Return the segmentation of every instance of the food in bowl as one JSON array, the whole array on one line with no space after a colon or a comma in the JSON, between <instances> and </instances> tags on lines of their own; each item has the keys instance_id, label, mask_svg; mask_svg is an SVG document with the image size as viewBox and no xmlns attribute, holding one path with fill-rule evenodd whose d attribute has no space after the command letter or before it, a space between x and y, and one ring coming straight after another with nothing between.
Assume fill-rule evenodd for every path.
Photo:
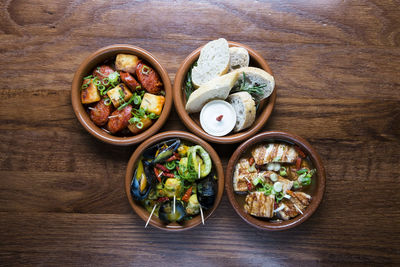
<instances>
[{"instance_id":1,"label":"food in bowl","mask_svg":"<svg viewBox=\"0 0 400 267\"><path fill-rule=\"evenodd\" d=\"M83 78L80 95L81 95L81 102L86 109L91 120L104 131L110 134L120 136L127 136L136 135L142 132L151 126L158 118L162 112L165 101L165 93L163 84L160 79L159 74L147 63L135 55L129 54L117 54L116 56L107 60L93 69L92 73Z\"/></svg>"},{"instance_id":2,"label":"food in bowl","mask_svg":"<svg viewBox=\"0 0 400 267\"><path fill-rule=\"evenodd\" d=\"M202 216L202 209L207 209L212 208L216 199L217 189L217 178L211 157L203 147L178 138L174 138L153 145L145 149L139 159L135 164L135 168L130 186L130 196L133 200L137 201L152 215L157 217L166 224L173 223L181 223L196 216Z\"/></svg>"},{"instance_id":3,"label":"food in bowl","mask_svg":"<svg viewBox=\"0 0 400 267\"><path fill-rule=\"evenodd\" d=\"M292 219L305 212L312 200L311 193L315 184L315 179L316 169L313 168L310 158L297 146L287 142L281 141L270 141L254 145L247 154L239 159L235 166L233 177L233 189L237 197L238 202L243 208L245 212L255 217L273 222L280 222Z\"/></svg>"},{"instance_id":4,"label":"food in bowl","mask_svg":"<svg viewBox=\"0 0 400 267\"><path fill-rule=\"evenodd\" d=\"M191 114L203 112L203 109L211 108L205 104L217 99L225 101L232 106L236 116L235 127L232 129L234 133L242 131L251 127L255 121L257 110L261 102L269 97L273 92L275 86L275 82L272 75L260 68L249 66L250 62L248 51L242 47L229 47L228 43L225 39L222 38L209 42L202 48L198 60L194 62L187 74L183 88L186 98L185 111ZM217 136L215 129L210 129L200 122L204 131L211 135ZM221 114L216 113L208 120L215 120L222 124L224 119L218 119ZM228 131L225 135L230 133L232 131ZM226 119L231 118L226 116Z\"/></svg>"}]
</instances>

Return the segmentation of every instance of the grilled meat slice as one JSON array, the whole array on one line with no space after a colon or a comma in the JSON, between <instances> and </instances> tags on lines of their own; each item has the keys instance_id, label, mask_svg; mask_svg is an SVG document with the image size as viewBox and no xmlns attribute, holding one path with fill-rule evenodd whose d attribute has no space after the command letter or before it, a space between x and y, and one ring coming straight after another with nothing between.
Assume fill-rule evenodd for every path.
<instances>
[{"instance_id":1,"label":"grilled meat slice","mask_svg":"<svg viewBox=\"0 0 400 267\"><path fill-rule=\"evenodd\" d=\"M256 170L250 171L250 165L248 159L243 158L239 160L239 161L236 165L233 178L233 183L234 191L239 192L244 192L248 190L247 183L252 181L257 175L257 171Z\"/></svg>"},{"instance_id":2,"label":"grilled meat slice","mask_svg":"<svg viewBox=\"0 0 400 267\"><path fill-rule=\"evenodd\" d=\"M263 165L271 162L286 163L294 163L298 156L298 153L292 145L271 143L267 145L260 145L254 148L251 153L257 165Z\"/></svg>"},{"instance_id":3,"label":"grilled meat slice","mask_svg":"<svg viewBox=\"0 0 400 267\"><path fill-rule=\"evenodd\" d=\"M274 206L274 195L270 195L266 196L263 192L252 192L246 196L245 203L244 207L246 212L254 216L260 217L271 218L272 218L273 214Z\"/></svg>"},{"instance_id":4,"label":"grilled meat slice","mask_svg":"<svg viewBox=\"0 0 400 267\"><path fill-rule=\"evenodd\" d=\"M272 171L263 171L258 174L262 176L267 179L266 180L269 184L273 184L275 182L270 179L271 175L276 175L277 177L277 182L281 182L283 184L282 191L284 193L286 193L286 191L291 189L293 185L293 181L291 181L287 179L284 178L278 174Z\"/></svg>"},{"instance_id":5,"label":"grilled meat slice","mask_svg":"<svg viewBox=\"0 0 400 267\"><path fill-rule=\"evenodd\" d=\"M295 217L301 213L302 214L310 203L311 201L311 196L303 192L293 192L289 191L290 199L283 199L280 205L283 205L284 207L282 210L278 211L278 217L279 217L284 220L288 220L291 218Z\"/></svg>"}]
</instances>

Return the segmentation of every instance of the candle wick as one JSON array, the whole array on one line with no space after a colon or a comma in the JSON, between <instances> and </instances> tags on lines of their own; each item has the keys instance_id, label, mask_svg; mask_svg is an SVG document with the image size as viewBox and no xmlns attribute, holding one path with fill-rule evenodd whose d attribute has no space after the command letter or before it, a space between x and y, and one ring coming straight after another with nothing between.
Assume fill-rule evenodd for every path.
<instances>
[{"instance_id":1,"label":"candle wick","mask_svg":"<svg viewBox=\"0 0 400 267\"><path fill-rule=\"evenodd\" d=\"M221 121L223 117L223 115L219 115L216 119L217 121Z\"/></svg>"}]
</instances>

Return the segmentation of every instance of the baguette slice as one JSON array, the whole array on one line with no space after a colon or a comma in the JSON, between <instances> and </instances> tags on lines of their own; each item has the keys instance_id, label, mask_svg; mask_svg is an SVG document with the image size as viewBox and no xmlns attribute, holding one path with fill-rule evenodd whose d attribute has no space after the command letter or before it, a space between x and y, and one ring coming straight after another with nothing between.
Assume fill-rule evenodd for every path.
<instances>
[{"instance_id":1,"label":"baguette slice","mask_svg":"<svg viewBox=\"0 0 400 267\"><path fill-rule=\"evenodd\" d=\"M234 128L234 132L238 132L247 128L251 126L255 120L256 114L256 106L255 102L252 97L248 92L238 92L233 94L229 95L227 101L234 107L236 114L236 123Z\"/></svg>"},{"instance_id":2,"label":"baguette slice","mask_svg":"<svg viewBox=\"0 0 400 267\"><path fill-rule=\"evenodd\" d=\"M274 77L267 72L262 69L254 67L247 67L243 68L240 68L235 71L239 73L238 84L243 82L243 73L245 73L246 84L250 84L253 86L267 85L266 86L262 88L262 94L256 96L252 95L254 99L258 102L268 97L272 94L273 91L275 86L275 82Z\"/></svg>"},{"instance_id":3,"label":"baguette slice","mask_svg":"<svg viewBox=\"0 0 400 267\"><path fill-rule=\"evenodd\" d=\"M233 86L236 82L238 78L239 72L234 72L221 76L222 77L217 77L210 81L204 84L192 93L189 98L186 104L186 112L191 113L200 112L203 106L208 102L212 100L219 99L224 100L228 97L229 93Z\"/></svg>"},{"instance_id":4,"label":"baguette slice","mask_svg":"<svg viewBox=\"0 0 400 267\"><path fill-rule=\"evenodd\" d=\"M197 62L197 66L193 67L192 72L192 81L195 87L199 87L203 84L211 80L216 77L220 76L228 72L229 66L229 47L228 43L225 39L221 38L210 42L205 45L201 50L199 58Z\"/></svg>"},{"instance_id":5,"label":"baguette slice","mask_svg":"<svg viewBox=\"0 0 400 267\"><path fill-rule=\"evenodd\" d=\"M248 52L245 48L241 47L231 47L229 48L230 58L230 63L229 70L230 72L240 68L248 67L249 65L249 60L250 60Z\"/></svg>"}]
</instances>

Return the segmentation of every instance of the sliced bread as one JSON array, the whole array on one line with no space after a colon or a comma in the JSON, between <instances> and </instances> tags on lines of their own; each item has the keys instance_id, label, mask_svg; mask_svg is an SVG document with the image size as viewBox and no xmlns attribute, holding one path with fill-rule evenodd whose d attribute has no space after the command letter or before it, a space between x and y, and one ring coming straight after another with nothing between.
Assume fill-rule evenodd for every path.
<instances>
[{"instance_id":1,"label":"sliced bread","mask_svg":"<svg viewBox=\"0 0 400 267\"><path fill-rule=\"evenodd\" d=\"M270 96L274 90L275 84L274 77L267 72L262 69L254 67L246 67L235 70L239 73L238 83L235 86L235 90L241 84L243 83L243 75L245 78L245 85L253 87L259 87L265 85L259 89L261 93L256 95L252 94L253 99L258 102Z\"/></svg>"},{"instance_id":2,"label":"sliced bread","mask_svg":"<svg viewBox=\"0 0 400 267\"><path fill-rule=\"evenodd\" d=\"M186 112L191 113L200 112L203 106L208 102L212 100L219 99L224 100L228 97L229 93L233 86L236 82L238 78L239 72L233 72L219 77L217 77L201 86L191 94L186 104Z\"/></svg>"},{"instance_id":3,"label":"sliced bread","mask_svg":"<svg viewBox=\"0 0 400 267\"><path fill-rule=\"evenodd\" d=\"M199 87L203 84L211 80L216 77L220 76L228 72L229 66L229 47L228 43L225 39L221 38L210 42L205 45L201 50L199 58L197 62L197 66L194 66L192 70L192 81L195 87Z\"/></svg>"},{"instance_id":4,"label":"sliced bread","mask_svg":"<svg viewBox=\"0 0 400 267\"><path fill-rule=\"evenodd\" d=\"M232 71L241 68L248 67L249 65L249 60L250 60L248 52L245 48L241 47L231 47L229 48L230 58L230 64L229 71Z\"/></svg>"},{"instance_id":5,"label":"sliced bread","mask_svg":"<svg viewBox=\"0 0 400 267\"><path fill-rule=\"evenodd\" d=\"M255 120L256 114L256 106L255 102L252 97L248 92L238 92L233 94L229 95L227 101L234 107L236 114L236 123L234 128L234 132L238 132L247 128L251 126Z\"/></svg>"}]
</instances>

